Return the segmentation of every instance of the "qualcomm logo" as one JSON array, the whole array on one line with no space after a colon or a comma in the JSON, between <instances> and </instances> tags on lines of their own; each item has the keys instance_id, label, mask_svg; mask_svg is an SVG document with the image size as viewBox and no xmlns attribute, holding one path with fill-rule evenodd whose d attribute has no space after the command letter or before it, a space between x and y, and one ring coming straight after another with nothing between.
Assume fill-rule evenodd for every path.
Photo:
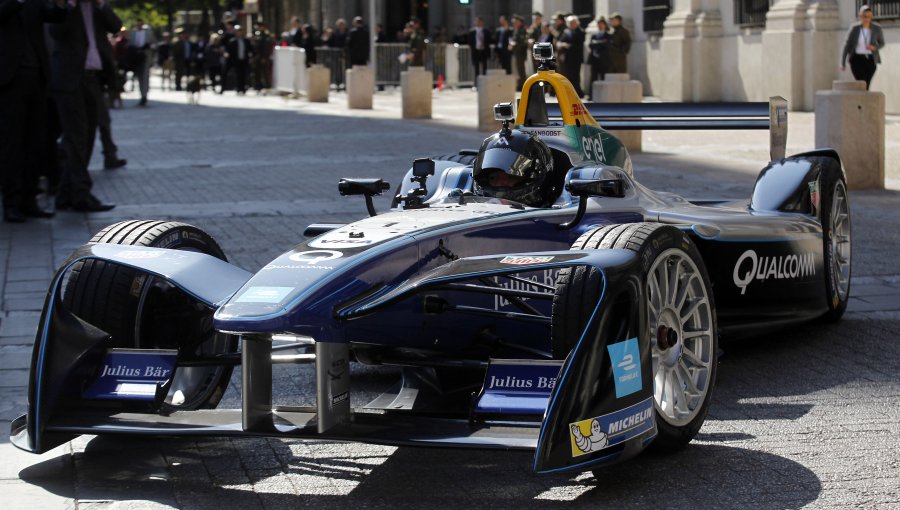
<instances>
[{"instance_id":1,"label":"qualcomm logo","mask_svg":"<svg viewBox=\"0 0 900 510\"><path fill-rule=\"evenodd\" d=\"M342 252L331 250L316 250L314 251L309 251L294 253L289 256L290 260L303 263L310 265L316 265L323 261L334 260L343 256Z\"/></svg>"},{"instance_id":2,"label":"qualcomm logo","mask_svg":"<svg viewBox=\"0 0 900 510\"><path fill-rule=\"evenodd\" d=\"M738 258L733 271L733 280L736 286L741 289L741 295L744 295L747 287L753 281L764 281L768 279L790 279L806 277L815 275L815 263L814 254L810 253L785 255L772 257L759 257L754 250L747 250Z\"/></svg>"}]
</instances>

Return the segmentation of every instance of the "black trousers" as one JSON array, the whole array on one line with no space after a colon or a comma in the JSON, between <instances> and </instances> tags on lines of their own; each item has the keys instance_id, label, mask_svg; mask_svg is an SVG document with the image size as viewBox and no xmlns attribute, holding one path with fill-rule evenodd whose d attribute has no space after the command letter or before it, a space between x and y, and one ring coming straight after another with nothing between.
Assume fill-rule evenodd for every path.
<instances>
[{"instance_id":1,"label":"black trousers","mask_svg":"<svg viewBox=\"0 0 900 510\"><path fill-rule=\"evenodd\" d=\"M475 76L486 74L489 52L487 49L481 50L472 49L471 53L471 57L473 65L475 72Z\"/></svg>"},{"instance_id":2,"label":"black trousers","mask_svg":"<svg viewBox=\"0 0 900 510\"><path fill-rule=\"evenodd\" d=\"M236 90L241 93L246 92L247 86L246 86L249 64L247 60L243 60L243 61L235 59L231 65L235 72L235 76Z\"/></svg>"},{"instance_id":3,"label":"black trousers","mask_svg":"<svg viewBox=\"0 0 900 510\"><path fill-rule=\"evenodd\" d=\"M91 191L92 181L88 171L98 125L99 102L104 101L99 72L86 71L78 85L74 90L54 92L54 97L59 113L63 136L63 145L65 153L65 160L60 181L57 201L78 203L88 199Z\"/></svg>"},{"instance_id":4,"label":"black trousers","mask_svg":"<svg viewBox=\"0 0 900 510\"><path fill-rule=\"evenodd\" d=\"M875 73L877 67L873 56L869 55L854 54L850 57L849 61L852 73L855 79L858 80L865 81L867 90L868 90L872 79Z\"/></svg>"},{"instance_id":5,"label":"black trousers","mask_svg":"<svg viewBox=\"0 0 900 510\"><path fill-rule=\"evenodd\" d=\"M501 67L505 70L506 74L512 74L511 59L511 52L507 50L503 49L497 49L496 53L498 61Z\"/></svg>"},{"instance_id":6,"label":"black trousers","mask_svg":"<svg viewBox=\"0 0 900 510\"><path fill-rule=\"evenodd\" d=\"M97 117L103 154L106 161L117 159L117 147L113 141L111 129L111 121L109 109L109 99L107 94L103 94L102 98L98 103L98 112Z\"/></svg>"},{"instance_id":7,"label":"black trousers","mask_svg":"<svg viewBox=\"0 0 900 510\"><path fill-rule=\"evenodd\" d=\"M8 207L26 207L32 204L36 196L44 143L47 99L45 80L39 68L30 68L20 67L14 75L12 81L0 88L0 181L2 185L3 206Z\"/></svg>"}]
</instances>

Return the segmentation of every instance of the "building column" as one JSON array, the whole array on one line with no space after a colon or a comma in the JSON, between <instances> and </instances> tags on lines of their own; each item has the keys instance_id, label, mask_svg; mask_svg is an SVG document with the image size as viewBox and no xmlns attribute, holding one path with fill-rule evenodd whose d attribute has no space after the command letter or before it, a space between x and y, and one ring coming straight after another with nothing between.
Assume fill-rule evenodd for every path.
<instances>
[{"instance_id":1,"label":"building column","mask_svg":"<svg viewBox=\"0 0 900 510\"><path fill-rule=\"evenodd\" d=\"M722 28L722 19L717 5L708 5L696 15L694 22L697 37L693 40L692 75L693 79L691 100L695 102L716 101L721 100L722 94L721 64ZM716 4L707 0L707 4Z\"/></svg>"},{"instance_id":2,"label":"building column","mask_svg":"<svg viewBox=\"0 0 900 510\"><path fill-rule=\"evenodd\" d=\"M698 35L696 23L700 0L674 0L671 13L664 23L663 35L660 41L660 51L661 61L666 64L660 68L659 86L654 88L654 94L665 100L687 102L693 100L694 90L693 64L694 60L693 41ZM714 66L718 68L718 61Z\"/></svg>"},{"instance_id":3,"label":"building column","mask_svg":"<svg viewBox=\"0 0 900 510\"><path fill-rule=\"evenodd\" d=\"M836 0L819 0L811 2L806 12L807 16L805 38L806 47L804 73L805 78L802 110L814 110L816 90L830 90L832 86L832 81L839 78L839 65L843 39L843 33L840 28L839 10Z\"/></svg>"},{"instance_id":4,"label":"building column","mask_svg":"<svg viewBox=\"0 0 900 510\"><path fill-rule=\"evenodd\" d=\"M767 13L765 29L762 34L762 61L761 72L766 73L766 96L780 95L786 99L791 110L802 110L806 106L804 96L804 81L805 65L804 61L805 37L808 4L806 0L777 0Z\"/></svg>"},{"instance_id":5,"label":"building column","mask_svg":"<svg viewBox=\"0 0 900 510\"><path fill-rule=\"evenodd\" d=\"M532 5L533 11L537 11L543 14L545 22L551 22L552 26L552 17L554 13L558 11L566 13L573 11L573 0L533 0Z\"/></svg>"}]
</instances>

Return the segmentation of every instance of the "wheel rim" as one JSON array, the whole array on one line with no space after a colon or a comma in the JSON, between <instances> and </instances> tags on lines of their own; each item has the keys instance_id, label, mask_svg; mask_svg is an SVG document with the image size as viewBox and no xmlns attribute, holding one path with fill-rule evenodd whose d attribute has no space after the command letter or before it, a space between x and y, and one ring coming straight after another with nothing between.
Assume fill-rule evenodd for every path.
<instances>
[{"instance_id":1,"label":"wheel rim","mask_svg":"<svg viewBox=\"0 0 900 510\"><path fill-rule=\"evenodd\" d=\"M173 375L169 390L163 402L170 406L190 409L203 405L216 389L218 380L227 368L222 366L201 367L177 367ZM135 348L149 348L154 343L152 339L143 338L143 329L142 325L145 313L145 305L151 290L156 286L165 286L172 287L171 283L149 276L142 286L137 309L134 337ZM211 333L199 346L195 354L202 357L210 357L231 352L230 343L226 336L217 334L210 327Z\"/></svg>"},{"instance_id":2,"label":"wheel rim","mask_svg":"<svg viewBox=\"0 0 900 510\"><path fill-rule=\"evenodd\" d=\"M849 293L851 252L851 230L849 208L846 189L843 182L838 182L834 191L832 202L829 234L831 238L830 246L831 252L831 266L835 286L840 300L845 301Z\"/></svg>"},{"instance_id":3,"label":"wheel rim","mask_svg":"<svg viewBox=\"0 0 900 510\"><path fill-rule=\"evenodd\" d=\"M652 364L655 406L660 417L672 426L682 426L691 422L701 410L709 389L713 358L713 325L710 301L702 275L693 260L682 250L673 248L665 251L657 257L648 273L649 319L649 331L652 347Z\"/></svg>"}]
</instances>

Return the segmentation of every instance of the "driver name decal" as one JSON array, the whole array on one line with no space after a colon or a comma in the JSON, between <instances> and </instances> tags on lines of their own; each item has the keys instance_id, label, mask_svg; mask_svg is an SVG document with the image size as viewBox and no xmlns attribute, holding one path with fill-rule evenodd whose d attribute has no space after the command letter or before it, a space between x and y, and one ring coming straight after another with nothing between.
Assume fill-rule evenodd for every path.
<instances>
[{"instance_id":1,"label":"driver name decal","mask_svg":"<svg viewBox=\"0 0 900 510\"><path fill-rule=\"evenodd\" d=\"M618 411L601 416L570 423L569 430L572 458L600 451L611 446L627 441L653 429L653 401L651 397L639 403Z\"/></svg>"},{"instance_id":2,"label":"driver name decal","mask_svg":"<svg viewBox=\"0 0 900 510\"><path fill-rule=\"evenodd\" d=\"M501 264L522 265L529 265L550 262L555 257L551 256L507 256L499 261Z\"/></svg>"},{"instance_id":3,"label":"driver name decal","mask_svg":"<svg viewBox=\"0 0 900 510\"><path fill-rule=\"evenodd\" d=\"M770 279L794 279L815 276L815 259L813 253L792 254L777 256L758 256L754 250L746 250L738 259L734 266L733 275L734 284L741 289L741 295L745 294L747 287L754 281L764 282Z\"/></svg>"}]
</instances>

